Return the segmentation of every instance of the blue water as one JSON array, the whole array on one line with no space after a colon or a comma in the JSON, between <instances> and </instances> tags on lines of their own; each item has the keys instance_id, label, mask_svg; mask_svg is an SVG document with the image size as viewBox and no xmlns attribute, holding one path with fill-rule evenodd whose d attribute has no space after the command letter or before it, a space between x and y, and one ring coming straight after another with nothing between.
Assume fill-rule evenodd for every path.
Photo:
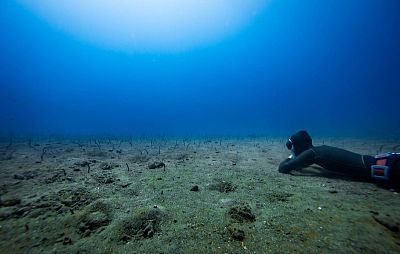
<instances>
[{"instance_id":1,"label":"blue water","mask_svg":"<svg viewBox=\"0 0 400 254\"><path fill-rule=\"evenodd\" d=\"M400 2L396 0L328 0L290 1L273 1L253 20L238 32L218 41L184 51L172 53L153 52L129 53L91 44L53 26L36 14L13 1L0 1L0 135L96 135L101 134L124 135L288 135L299 129L307 129L310 133L320 135L347 135L375 136L400 135L399 99L400 91Z\"/></svg>"}]
</instances>

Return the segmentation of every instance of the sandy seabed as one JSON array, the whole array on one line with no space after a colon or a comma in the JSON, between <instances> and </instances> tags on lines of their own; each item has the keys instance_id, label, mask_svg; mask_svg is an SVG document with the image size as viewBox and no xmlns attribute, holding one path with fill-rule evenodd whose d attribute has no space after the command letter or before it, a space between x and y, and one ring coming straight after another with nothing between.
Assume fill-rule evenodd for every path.
<instances>
[{"instance_id":1,"label":"sandy seabed","mask_svg":"<svg viewBox=\"0 0 400 254\"><path fill-rule=\"evenodd\" d=\"M49 138L0 143L0 253L280 253L400 253L400 198L396 190L330 173L313 166L289 175L278 173L278 164L290 154L284 147L285 138L197 139L82 139L70 140ZM340 139L327 138L314 141L316 145L324 144L336 146L360 153L373 155L377 152L399 150L399 141L388 140Z\"/></svg>"}]
</instances>

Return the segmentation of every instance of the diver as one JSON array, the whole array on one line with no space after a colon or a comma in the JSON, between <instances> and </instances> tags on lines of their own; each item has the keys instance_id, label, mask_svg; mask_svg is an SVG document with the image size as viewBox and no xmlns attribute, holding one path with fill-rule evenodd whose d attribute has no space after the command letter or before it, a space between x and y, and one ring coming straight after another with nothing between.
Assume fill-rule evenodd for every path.
<instances>
[{"instance_id":1,"label":"diver","mask_svg":"<svg viewBox=\"0 0 400 254\"><path fill-rule=\"evenodd\" d=\"M360 180L367 181L372 181L380 183L387 184L392 187L400 188L400 153L387 153L374 156L366 155L362 155L335 147L325 145L317 146L313 146L311 138L307 131L301 130L290 137L286 143L286 147L291 151L291 155L279 164L279 172L284 173L290 173L292 170L304 168L312 164L316 164L327 170L351 176Z\"/></svg>"}]
</instances>

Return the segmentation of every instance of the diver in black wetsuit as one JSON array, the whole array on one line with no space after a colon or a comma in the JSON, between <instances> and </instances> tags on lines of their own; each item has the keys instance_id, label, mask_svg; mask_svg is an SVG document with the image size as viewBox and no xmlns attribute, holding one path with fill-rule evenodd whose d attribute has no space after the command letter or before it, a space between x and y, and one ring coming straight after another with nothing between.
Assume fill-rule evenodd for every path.
<instances>
[{"instance_id":1,"label":"diver in black wetsuit","mask_svg":"<svg viewBox=\"0 0 400 254\"><path fill-rule=\"evenodd\" d=\"M279 164L279 172L284 173L288 173L293 170L302 168L312 164L316 164L328 170L345 174L364 180L375 180L380 182L387 183L395 187L400 187L400 153L388 153L375 156L362 155L338 148L324 145L320 146L313 146L311 136L304 130L296 133L289 138L285 146L292 151L291 156Z\"/></svg>"}]
</instances>

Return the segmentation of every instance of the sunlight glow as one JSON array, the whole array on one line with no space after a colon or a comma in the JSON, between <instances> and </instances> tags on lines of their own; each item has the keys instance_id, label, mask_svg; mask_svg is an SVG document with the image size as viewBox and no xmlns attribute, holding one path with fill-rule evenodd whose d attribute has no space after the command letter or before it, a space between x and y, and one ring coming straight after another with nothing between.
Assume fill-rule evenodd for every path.
<instances>
[{"instance_id":1,"label":"sunlight glow","mask_svg":"<svg viewBox=\"0 0 400 254\"><path fill-rule=\"evenodd\" d=\"M199 46L218 41L237 32L251 22L266 6L269 0L16 0L25 6L33 10L56 27L82 39L101 46L126 51L165 51L169 52L187 50Z\"/></svg>"}]
</instances>

